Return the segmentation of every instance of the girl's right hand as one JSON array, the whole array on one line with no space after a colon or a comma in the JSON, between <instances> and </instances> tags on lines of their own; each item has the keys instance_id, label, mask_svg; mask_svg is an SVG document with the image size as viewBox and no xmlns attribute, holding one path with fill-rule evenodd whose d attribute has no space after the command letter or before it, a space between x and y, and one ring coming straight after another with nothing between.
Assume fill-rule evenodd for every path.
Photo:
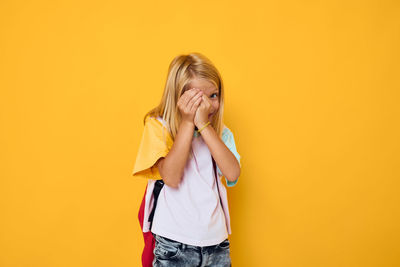
<instances>
[{"instance_id":1,"label":"girl's right hand","mask_svg":"<svg viewBox=\"0 0 400 267\"><path fill-rule=\"evenodd\" d=\"M203 92L199 89L195 88L191 88L183 93L181 97L179 99L177 103L180 114L181 112L182 121L193 123L194 123L194 117L196 113L198 107L201 102Z\"/></svg>"}]
</instances>

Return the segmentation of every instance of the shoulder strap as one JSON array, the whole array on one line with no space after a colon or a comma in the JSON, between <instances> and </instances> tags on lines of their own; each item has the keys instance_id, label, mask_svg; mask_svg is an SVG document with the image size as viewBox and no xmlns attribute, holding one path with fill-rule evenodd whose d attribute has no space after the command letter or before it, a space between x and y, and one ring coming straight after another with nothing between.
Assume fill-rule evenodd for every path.
<instances>
[{"instance_id":1,"label":"shoulder strap","mask_svg":"<svg viewBox=\"0 0 400 267\"><path fill-rule=\"evenodd\" d=\"M150 223L150 231L152 226L154 214L156 207L159 194L161 190L164 185L164 184L163 180L156 180L156 181L154 185L153 193L154 197L154 202L152 210L149 216L148 220Z\"/></svg>"},{"instance_id":2,"label":"shoulder strap","mask_svg":"<svg viewBox=\"0 0 400 267\"><path fill-rule=\"evenodd\" d=\"M217 170L215 161L212 156L213 167L214 173L214 174L216 181L218 192L220 200L221 206L223 209L223 206L219 191L219 188L217 174Z\"/></svg>"}]
</instances>

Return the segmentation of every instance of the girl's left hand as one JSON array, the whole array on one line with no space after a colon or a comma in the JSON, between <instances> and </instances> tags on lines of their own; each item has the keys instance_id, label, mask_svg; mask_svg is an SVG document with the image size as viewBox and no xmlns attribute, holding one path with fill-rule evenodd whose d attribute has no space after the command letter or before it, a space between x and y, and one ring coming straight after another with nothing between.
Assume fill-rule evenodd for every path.
<instances>
[{"instance_id":1,"label":"girl's left hand","mask_svg":"<svg viewBox=\"0 0 400 267\"><path fill-rule=\"evenodd\" d=\"M208 115L211 113L212 107L210 100L208 99L206 95L205 96L203 93L201 102L195 114L194 121L195 126L198 128L199 128L205 125L209 120Z\"/></svg>"}]
</instances>

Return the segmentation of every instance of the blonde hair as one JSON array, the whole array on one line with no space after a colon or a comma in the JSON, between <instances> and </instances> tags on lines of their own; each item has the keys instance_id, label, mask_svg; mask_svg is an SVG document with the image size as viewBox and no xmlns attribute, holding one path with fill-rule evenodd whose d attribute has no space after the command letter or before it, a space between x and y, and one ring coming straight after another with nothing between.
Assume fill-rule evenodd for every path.
<instances>
[{"instance_id":1,"label":"blonde hair","mask_svg":"<svg viewBox=\"0 0 400 267\"><path fill-rule=\"evenodd\" d=\"M167 129L172 139L174 141L181 121L181 116L177 104L179 98L187 89L188 85L193 78L202 78L209 81L215 85L219 92L219 108L212 118L211 124L220 138L222 135L222 131L224 126L223 121L224 93L224 88L221 76L219 72L212 62L205 56L199 53L192 53L185 55L179 55L174 58L170 64L163 94L160 104L145 114L144 119L144 124L146 121L146 116L161 116L166 123Z\"/></svg>"}]
</instances>

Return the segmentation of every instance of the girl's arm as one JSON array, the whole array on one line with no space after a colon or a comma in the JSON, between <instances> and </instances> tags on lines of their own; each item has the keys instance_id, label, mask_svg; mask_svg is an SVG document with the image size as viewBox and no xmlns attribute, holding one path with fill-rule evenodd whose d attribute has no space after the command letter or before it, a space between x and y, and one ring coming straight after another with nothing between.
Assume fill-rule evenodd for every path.
<instances>
[{"instance_id":1,"label":"girl's arm","mask_svg":"<svg viewBox=\"0 0 400 267\"><path fill-rule=\"evenodd\" d=\"M182 179L185 165L188 158L194 132L194 123L184 121L180 125L174 142L170 150L165 158L160 158L156 163L161 176L165 184L173 188L177 188Z\"/></svg>"},{"instance_id":2,"label":"girl's arm","mask_svg":"<svg viewBox=\"0 0 400 267\"><path fill-rule=\"evenodd\" d=\"M178 187L183 176L185 166L188 158L194 132L194 122L193 122L196 111L201 101L202 91L195 89L189 89L182 94L177 103L177 105L182 116L182 120L179 126L178 131L171 149L165 158L159 159L156 163L161 176L165 184L176 189Z\"/></svg>"},{"instance_id":3,"label":"girl's arm","mask_svg":"<svg viewBox=\"0 0 400 267\"><path fill-rule=\"evenodd\" d=\"M234 155L223 142L218 136L213 127L210 125L201 130L201 134L211 153L223 175L230 181L233 182L240 176L240 166L238 161Z\"/></svg>"}]
</instances>

